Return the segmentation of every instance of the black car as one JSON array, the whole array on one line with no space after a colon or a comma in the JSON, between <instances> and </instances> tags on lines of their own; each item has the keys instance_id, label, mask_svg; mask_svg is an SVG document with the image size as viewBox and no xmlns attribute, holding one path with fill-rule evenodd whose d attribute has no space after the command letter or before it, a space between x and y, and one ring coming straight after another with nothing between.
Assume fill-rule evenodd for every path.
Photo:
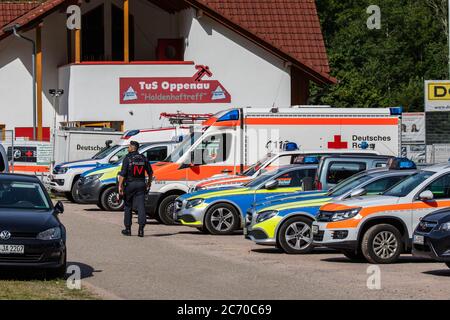
<instances>
[{"instance_id":1,"label":"black car","mask_svg":"<svg viewBox=\"0 0 450 320\"><path fill-rule=\"evenodd\" d=\"M13 174L0 174L0 267L30 267L46 269L48 273L55 277L64 275L66 268L66 230L57 216L65 210L61 202L53 204L46 190L38 178L33 176Z\"/></svg>"},{"instance_id":2,"label":"black car","mask_svg":"<svg viewBox=\"0 0 450 320\"><path fill-rule=\"evenodd\" d=\"M413 236L413 255L418 257L429 258L446 263L446 264L450 269L450 208L445 208L427 215L421 220L416 229Z\"/></svg>"}]
</instances>

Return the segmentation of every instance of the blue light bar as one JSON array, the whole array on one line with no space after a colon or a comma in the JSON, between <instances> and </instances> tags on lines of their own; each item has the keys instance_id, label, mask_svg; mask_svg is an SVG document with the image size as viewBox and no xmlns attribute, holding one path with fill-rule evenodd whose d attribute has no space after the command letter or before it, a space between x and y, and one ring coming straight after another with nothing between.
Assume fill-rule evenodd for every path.
<instances>
[{"instance_id":1,"label":"blue light bar","mask_svg":"<svg viewBox=\"0 0 450 320\"><path fill-rule=\"evenodd\" d=\"M412 161L406 158L396 158L392 160L389 166L389 169L400 170L410 169L412 170L417 169L416 164Z\"/></svg>"},{"instance_id":2,"label":"blue light bar","mask_svg":"<svg viewBox=\"0 0 450 320\"><path fill-rule=\"evenodd\" d=\"M390 111L391 115L402 115L403 111L403 107L399 106L400 107L394 107L390 108Z\"/></svg>"},{"instance_id":3,"label":"blue light bar","mask_svg":"<svg viewBox=\"0 0 450 320\"><path fill-rule=\"evenodd\" d=\"M293 142L289 142L284 145L284 151L295 151L299 149L297 144Z\"/></svg>"}]
</instances>

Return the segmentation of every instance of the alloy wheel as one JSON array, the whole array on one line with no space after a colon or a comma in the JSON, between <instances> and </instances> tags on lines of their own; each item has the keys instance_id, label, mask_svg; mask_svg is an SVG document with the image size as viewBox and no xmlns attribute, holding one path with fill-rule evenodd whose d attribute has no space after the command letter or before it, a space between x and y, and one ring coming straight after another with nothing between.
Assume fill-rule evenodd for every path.
<instances>
[{"instance_id":1,"label":"alloy wheel","mask_svg":"<svg viewBox=\"0 0 450 320\"><path fill-rule=\"evenodd\" d=\"M302 250L307 247L312 243L312 234L310 226L308 224L298 221L296 221L288 226L285 233L285 238L288 245L293 249L298 250Z\"/></svg>"},{"instance_id":2,"label":"alloy wheel","mask_svg":"<svg viewBox=\"0 0 450 320\"><path fill-rule=\"evenodd\" d=\"M388 231L382 231L375 236L373 240L373 250L376 255L380 258L384 259L388 259L394 256L398 248L398 242L395 236L392 232Z\"/></svg>"},{"instance_id":3,"label":"alloy wheel","mask_svg":"<svg viewBox=\"0 0 450 320\"><path fill-rule=\"evenodd\" d=\"M229 210L225 208L219 208L215 210L214 210L211 215L211 223L214 228L218 231L223 232L225 232L229 230L233 227L234 223L234 218L235 220L233 213Z\"/></svg>"}]
</instances>

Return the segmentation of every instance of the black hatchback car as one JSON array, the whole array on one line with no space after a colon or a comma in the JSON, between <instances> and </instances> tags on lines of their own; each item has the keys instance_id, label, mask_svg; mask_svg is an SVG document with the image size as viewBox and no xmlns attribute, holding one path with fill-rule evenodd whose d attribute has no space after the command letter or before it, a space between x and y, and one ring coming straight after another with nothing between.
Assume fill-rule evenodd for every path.
<instances>
[{"instance_id":1,"label":"black hatchback car","mask_svg":"<svg viewBox=\"0 0 450 320\"><path fill-rule=\"evenodd\" d=\"M445 208L434 212L427 215L421 220L416 229L413 236L413 255L424 258L430 258L445 263L450 269L450 208Z\"/></svg>"},{"instance_id":2,"label":"black hatchback car","mask_svg":"<svg viewBox=\"0 0 450 320\"><path fill-rule=\"evenodd\" d=\"M65 211L62 202L53 204L46 190L38 178L33 176L13 174L0 174L0 267L32 267L45 269L53 276L63 276L66 270L66 230L57 216Z\"/></svg>"}]
</instances>

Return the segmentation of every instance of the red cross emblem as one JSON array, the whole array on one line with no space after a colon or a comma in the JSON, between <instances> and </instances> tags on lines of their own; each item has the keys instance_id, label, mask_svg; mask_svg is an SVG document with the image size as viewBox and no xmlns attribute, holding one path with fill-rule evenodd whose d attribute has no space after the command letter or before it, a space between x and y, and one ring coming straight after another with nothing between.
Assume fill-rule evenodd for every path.
<instances>
[{"instance_id":1,"label":"red cross emblem","mask_svg":"<svg viewBox=\"0 0 450 320\"><path fill-rule=\"evenodd\" d=\"M28 151L24 154L28 157L32 157L33 156L33 152L32 151Z\"/></svg>"},{"instance_id":2,"label":"red cross emblem","mask_svg":"<svg viewBox=\"0 0 450 320\"><path fill-rule=\"evenodd\" d=\"M348 147L348 143L343 141L341 135L335 135L334 137L334 141L330 142L328 142L328 148L331 149L347 149Z\"/></svg>"}]
</instances>

